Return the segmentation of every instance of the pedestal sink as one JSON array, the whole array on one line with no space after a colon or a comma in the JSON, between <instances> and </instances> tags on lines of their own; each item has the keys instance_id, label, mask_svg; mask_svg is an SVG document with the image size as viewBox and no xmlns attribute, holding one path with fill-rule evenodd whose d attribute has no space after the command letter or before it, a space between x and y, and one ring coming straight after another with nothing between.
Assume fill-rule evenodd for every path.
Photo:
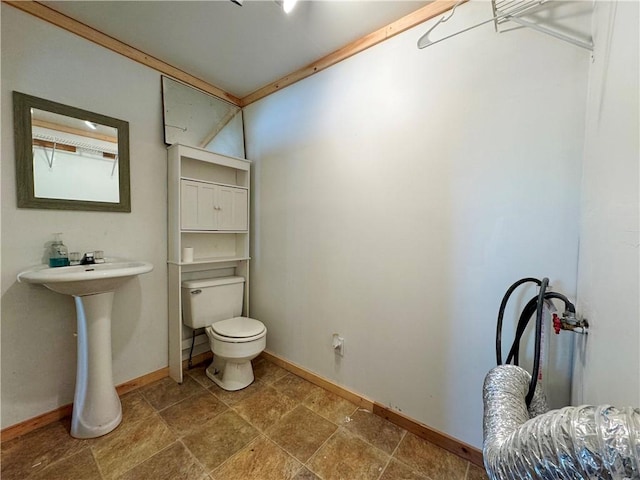
<instances>
[{"instance_id":1,"label":"pedestal sink","mask_svg":"<svg viewBox=\"0 0 640 480\"><path fill-rule=\"evenodd\" d=\"M102 264L50 268L44 264L22 272L17 276L18 282L41 284L55 292L73 296L75 300L77 319L77 370L71 430L71 435L76 438L95 438L109 433L120 424L122 417L121 404L113 382L111 343L111 313L115 289L126 281L138 275L150 272L153 268L152 263L114 259Z\"/></svg>"}]
</instances>

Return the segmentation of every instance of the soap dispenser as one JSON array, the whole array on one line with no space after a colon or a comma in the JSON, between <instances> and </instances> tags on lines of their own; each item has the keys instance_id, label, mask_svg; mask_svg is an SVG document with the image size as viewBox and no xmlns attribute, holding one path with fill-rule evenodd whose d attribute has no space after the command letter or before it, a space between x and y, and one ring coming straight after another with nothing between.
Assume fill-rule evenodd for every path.
<instances>
[{"instance_id":1,"label":"soap dispenser","mask_svg":"<svg viewBox=\"0 0 640 480\"><path fill-rule=\"evenodd\" d=\"M69 260L67 247L63 243L61 239L61 233L55 233L54 235L55 237L50 249L49 264L50 267L58 267L67 266L70 264Z\"/></svg>"}]
</instances>

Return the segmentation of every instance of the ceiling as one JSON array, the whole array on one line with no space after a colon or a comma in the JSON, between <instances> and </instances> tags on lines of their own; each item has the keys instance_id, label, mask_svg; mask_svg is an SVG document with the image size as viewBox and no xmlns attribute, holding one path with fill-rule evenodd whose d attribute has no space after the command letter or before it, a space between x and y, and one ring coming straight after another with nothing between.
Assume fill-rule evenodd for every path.
<instances>
[{"instance_id":1,"label":"ceiling","mask_svg":"<svg viewBox=\"0 0 640 480\"><path fill-rule=\"evenodd\" d=\"M408 14L426 5L430 1L378 0L301 0L290 14L285 14L278 4L270 0L244 0L242 7L227 0L209 0L205 1L46 1L41 3L201 79L237 97L243 97Z\"/></svg>"}]
</instances>

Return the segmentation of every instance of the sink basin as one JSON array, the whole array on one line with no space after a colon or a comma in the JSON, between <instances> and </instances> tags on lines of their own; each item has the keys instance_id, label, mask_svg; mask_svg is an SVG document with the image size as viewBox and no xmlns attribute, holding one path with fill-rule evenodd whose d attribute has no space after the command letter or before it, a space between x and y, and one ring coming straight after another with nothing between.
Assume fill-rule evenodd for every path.
<instances>
[{"instance_id":1,"label":"sink basin","mask_svg":"<svg viewBox=\"0 0 640 480\"><path fill-rule=\"evenodd\" d=\"M58 293L76 296L83 296L113 291L127 280L137 275L149 272L153 269L153 265L147 262L112 259L102 264L61 267L51 268L45 265L38 266L20 273L17 278L19 282L42 284L51 290Z\"/></svg>"},{"instance_id":2,"label":"sink basin","mask_svg":"<svg viewBox=\"0 0 640 480\"><path fill-rule=\"evenodd\" d=\"M77 329L77 362L76 381L71 428L71 435L76 438L95 438L109 433L120 424L122 417L121 403L113 382L111 336L111 314L115 289L134 276L150 272L153 268L152 263L109 258L106 263L100 264L51 268L46 265L41 265L22 272L17 277L19 282L41 284L54 292L73 296L76 307Z\"/></svg>"}]
</instances>

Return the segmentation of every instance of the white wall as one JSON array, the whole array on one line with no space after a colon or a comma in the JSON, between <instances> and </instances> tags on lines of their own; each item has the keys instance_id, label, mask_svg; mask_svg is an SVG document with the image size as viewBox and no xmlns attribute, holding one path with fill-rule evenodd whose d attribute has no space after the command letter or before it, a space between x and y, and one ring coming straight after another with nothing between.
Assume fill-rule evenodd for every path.
<instances>
[{"instance_id":1,"label":"white wall","mask_svg":"<svg viewBox=\"0 0 640 480\"><path fill-rule=\"evenodd\" d=\"M489 25L424 50L418 50L415 43L427 26L418 27L245 108L246 154L255 162L251 314L267 323L269 350L461 440L480 447L482 436L482 381L494 362L495 321L500 300L510 283L524 276L549 277L555 289L575 298L578 245L579 194L589 53L541 34L523 29L497 35ZM490 17L491 7L486 1L465 4L434 38ZM560 357L554 359L555 401L569 401L570 337L564 337ZM334 331L346 338L344 358L335 357L330 344ZM577 18L588 31L589 13ZM580 3L570 7L585 12L590 4Z\"/></svg>"},{"instance_id":2,"label":"white wall","mask_svg":"<svg viewBox=\"0 0 640 480\"><path fill-rule=\"evenodd\" d=\"M594 17L595 60L589 72L586 135L582 187L579 273L578 278L579 308L591 325L589 337L579 344L574 391L576 402L640 406L640 363L639 254L639 190L640 134L639 29L640 15L638 2L597 2Z\"/></svg>"},{"instance_id":3,"label":"white wall","mask_svg":"<svg viewBox=\"0 0 640 480\"><path fill-rule=\"evenodd\" d=\"M44 244L52 239L52 232L64 232L63 238L70 251L104 250L106 256L120 256L151 261L155 266L154 271L129 282L116 292L113 316L113 348L114 380L118 384L164 367L167 363L166 249L166 155L163 138L160 74L2 3L2 81L1 88L2 122L2 251L1 392L2 428L72 402L75 380L75 312L72 298L53 293L43 287L17 284L15 279L18 272L44 259ZM23 209L16 209L12 108L11 94L13 90L129 121L132 210L131 214Z\"/></svg>"}]
</instances>

